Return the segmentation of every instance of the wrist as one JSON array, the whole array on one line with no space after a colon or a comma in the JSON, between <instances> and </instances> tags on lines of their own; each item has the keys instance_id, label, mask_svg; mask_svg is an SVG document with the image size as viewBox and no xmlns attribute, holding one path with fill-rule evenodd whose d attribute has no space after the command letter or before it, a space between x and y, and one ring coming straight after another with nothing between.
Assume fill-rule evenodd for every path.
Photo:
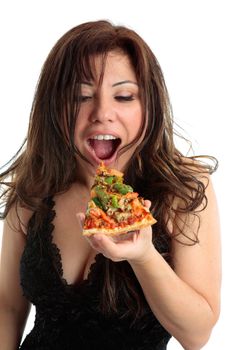
<instances>
[{"instance_id":1,"label":"wrist","mask_svg":"<svg viewBox=\"0 0 233 350\"><path fill-rule=\"evenodd\" d=\"M159 254L155 248L153 244L152 243L150 247L142 256L127 260L131 266L145 266L149 264L154 260L156 255Z\"/></svg>"}]
</instances>

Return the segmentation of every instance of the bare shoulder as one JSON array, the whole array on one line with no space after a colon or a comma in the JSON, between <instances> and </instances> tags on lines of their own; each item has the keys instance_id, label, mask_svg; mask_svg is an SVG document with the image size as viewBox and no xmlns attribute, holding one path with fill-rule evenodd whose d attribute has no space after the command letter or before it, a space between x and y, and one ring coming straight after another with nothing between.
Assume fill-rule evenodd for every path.
<instances>
[{"instance_id":1,"label":"bare shoulder","mask_svg":"<svg viewBox=\"0 0 233 350\"><path fill-rule=\"evenodd\" d=\"M23 296L20 281L19 267L21 258L26 242L26 237L22 229L22 220L24 220L22 214L17 212L15 205L13 205L10 210L3 224L3 229L1 253L0 276L0 293L1 297L0 299L1 307L5 308L9 308L15 311L24 317L28 314L29 308L29 304Z\"/></svg>"},{"instance_id":2,"label":"bare shoulder","mask_svg":"<svg viewBox=\"0 0 233 350\"><path fill-rule=\"evenodd\" d=\"M219 233L220 229L219 216L218 205L217 200L213 184L210 174L206 173L198 173L196 177L196 183L193 179L193 186L188 190L190 198L193 199L194 195L192 192L194 189L198 191L197 187L202 186L202 192L197 192L197 197L199 196L198 206L193 209L191 207L189 212L182 211L185 206L183 199L177 198L174 199L174 207L178 213L176 216L174 214L174 221L177 221L177 225L173 225L173 234L175 235L179 232L176 232L176 228L180 228L181 223L183 223L183 229L184 237L193 237L193 233L197 233L197 240L200 244L203 239L207 237L210 230L206 229L214 225ZM185 240L183 243L185 244Z\"/></svg>"},{"instance_id":3,"label":"bare shoulder","mask_svg":"<svg viewBox=\"0 0 233 350\"><path fill-rule=\"evenodd\" d=\"M190 157L181 157L177 159L178 173L179 179L182 184L177 194L170 198L170 204L172 209L170 212L170 218L168 221L168 227L173 237L178 237L180 241L185 244L190 245L197 241L196 233L197 233L200 221L201 213L206 207L208 204L208 210L212 205L216 204L216 199L214 196L214 191L211 179L211 173L215 167L215 164L209 165L205 162L205 158L198 159Z\"/></svg>"},{"instance_id":4,"label":"bare shoulder","mask_svg":"<svg viewBox=\"0 0 233 350\"><path fill-rule=\"evenodd\" d=\"M218 208L215 192L213 185L211 173L215 167L215 164L209 165L204 157L200 159L183 157L182 159L181 170L187 173L186 180L187 178L187 183L184 187L186 196L180 197L175 197L173 204L176 213L173 217L173 235L175 236L179 234L180 241L185 244L190 245L195 242L202 242L208 235L210 230L206 228L211 227L212 223L216 228L216 232L220 231Z\"/></svg>"},{"instance_id":5,"label":"bare shoulder","mask_svg":"<svg viewBox=\"0 0 233 350\"><path fill-rule=\"evenodd\" d=\"M186 214L186 223L183 229L183 240L179 241L175 239L172 240L173 261L174 269L179 277L187 283L203 296L209 303L216 316L216 321L218 317L220 301L221 269L221 250L220 227L218 208L217 201L211 178L211 176L207 174L203 177L200 172L200 181L203 181L205 186L205 205L201 204L199 208L197 208L195 215ZM190 244L190 237L194 237L194 234L197 234L198 241L194 244ZM182 216L180 220L184 220ZM173 232L174 236L177 232Z\"/></svg>"},{"instance_id":6,"label":"bare shoulder","mask_svg":"<svg viewBox=\"0 0 233 350\"><path fill-rule=\"evenodd\" d=\"M11 208L5 220L5 224L11 229L25 234L26 236L28 223L30 219L33 214L33 211L25 208L21 206L14 204Z\"/></svg>"}]
</instances>

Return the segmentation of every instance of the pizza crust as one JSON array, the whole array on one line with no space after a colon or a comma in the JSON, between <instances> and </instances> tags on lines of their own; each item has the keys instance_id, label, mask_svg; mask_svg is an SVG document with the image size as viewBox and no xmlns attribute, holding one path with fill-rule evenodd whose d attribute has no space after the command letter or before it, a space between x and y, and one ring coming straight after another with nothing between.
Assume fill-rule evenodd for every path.
<instances>
[{"instance_id":1,"label":"pizza crust","mask_svg":"<svg viewBox=\"0 0 233 350\"><path fill-rule=\"evenodd\" d=\"M139 222L137 222L131 225L127 225L124 227L117 227L112 229L100 228L84 229L83 231L83 235L86 236L90 236L97 233L102 233L109 236L115 236L117 235L126 233L130 231L135 231L154 224L155 222L156 224L156 220L153 217L149 219L147 218L145 218Z\"/></svg>"}]
</instances>

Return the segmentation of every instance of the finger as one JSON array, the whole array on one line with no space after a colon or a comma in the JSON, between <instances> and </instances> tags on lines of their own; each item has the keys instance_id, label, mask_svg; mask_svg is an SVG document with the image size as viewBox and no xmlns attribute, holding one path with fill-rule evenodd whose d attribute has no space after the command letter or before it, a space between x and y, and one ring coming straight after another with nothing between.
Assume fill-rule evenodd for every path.
<instances>
[{"instance_id":1,"label":"finger","mask_svg":"<svg viewBox=\"0 0 233 350\"><path fill-rule=\"evenodd\" d=\"M138 230L134 232L133 237L133 242L135 243L137 240L138 236L140 233L140 231Z\"/></svg>"},{"instance_id":2,"label":"finger","mask_svg":"<svg viewBox=\"0 0 233 350\"><path fill-rule=\"evenodd\" d=\"M126 240L133 240L134 235L136 231L129 231L124 233L123 233L113 236L111 236L111 238L114 242L118 242Z\"/></svg>"},{"instance_id":3,"label":"finger","mask_svg":"<svg viewBox=\"0 0 233 350\"><path fill-rule=\"evenodd\" d=\"M85 237L88 242L92 247L94 249L100 252L100 247L97 241L93 240L93 237L89 237L87 236Z\"/></svg>"},{"instance_id":4,"label":"finger","mask_svg":"<svg viewBox=\"0 0 233 350\"><path fill-rule=\"evenodd\" d=\"M107 236L103 234L95 234L93 238L99 246L99 248L104 255L114 261L118 261L126 259L127 256L130 250L132 250L131 245L132 247L132 239L122 240L115 242L112 238Z\"/></svg>"},{"instance_id":5,"label":"finger","mask_svg":"<svg viewBox=\"0 0 233 350\"><path fill-rule=\"evenodd\" d=\"M145 200L144 202L146 207L149 209L151 206L151 201L149 200Z\"/></svg>"},{"instance_id":6,"label":"finger","mask_svg":"<svg viewBox=\"0 0 233 350\"><path fill-rule=\"evenodd\" d=\"M109 256L116 256L118 252L117 245L111 238L112 237L107 237L106 235L102 234L94 234L92 238L92 241L96 243L102 251L107 252Z\"/></svg>"}]
</instances>

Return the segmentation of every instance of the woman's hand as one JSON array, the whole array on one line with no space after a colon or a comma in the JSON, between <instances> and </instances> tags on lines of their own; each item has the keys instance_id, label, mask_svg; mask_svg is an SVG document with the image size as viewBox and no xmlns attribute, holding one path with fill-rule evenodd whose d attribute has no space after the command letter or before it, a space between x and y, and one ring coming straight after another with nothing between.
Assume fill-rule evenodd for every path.
<instances>
[{"instance_id":1,"label":"woman's hand","mask_svg":"<svg viewBox=\"0 0 233 350\"><path fill-rule=\"evenodd\" d=\"M151 226L147 227L137 231L133 231L119 236L111 237L104 234L98 233L86 238L90 244L97 252L102 253L106 257L116 262L118 261L127 260L135 263L139 263L143 262L149 258L151 254L153 254L155 249L152 242L152 230ZM84 216L81 214L77 214L77 215L82 223L84 220ZM145 204L149 209L151 202L146 199Z\"/></svg>"}]
</instances>

